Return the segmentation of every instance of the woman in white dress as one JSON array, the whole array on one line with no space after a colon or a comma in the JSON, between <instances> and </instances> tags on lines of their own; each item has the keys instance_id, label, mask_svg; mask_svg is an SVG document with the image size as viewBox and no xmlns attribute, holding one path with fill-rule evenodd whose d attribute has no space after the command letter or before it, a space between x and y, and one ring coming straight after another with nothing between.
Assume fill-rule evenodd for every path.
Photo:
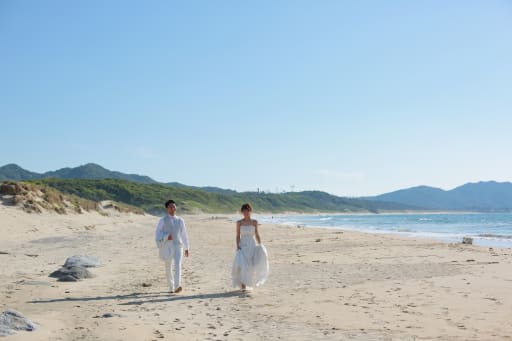
<instances>
[{"instance_id":1,"label":"woman in white dress","mask_svg":"<svg viewBox=\"0 0 512 341\"><path fill-rule=\"evenodd\" d=\"M251 219L252 206L247 203L241 206L241 212L244 218L236 222L236 241L237 249L232 270L232 276L233 286L244 290L264 284L268 277L269 270L268 255L266 249L261 243L261 239L259 233L257 220Z\"/></svg>"}]
</instances>

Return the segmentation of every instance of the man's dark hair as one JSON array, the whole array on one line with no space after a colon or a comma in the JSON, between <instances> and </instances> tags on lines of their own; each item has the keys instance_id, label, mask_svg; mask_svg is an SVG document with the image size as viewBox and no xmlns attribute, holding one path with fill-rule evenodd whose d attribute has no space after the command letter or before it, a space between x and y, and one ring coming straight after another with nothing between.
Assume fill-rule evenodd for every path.
<instances>
[{"instance_id":1,"label":"man's dark hair","mask_svg":"<svg viewBox=\"0 0 512 341\"><path fill-rule=\"evenodd\" d=\"M175 204L177 203L173 200L169 200L165 202L165 207L167 208L170 206L168 205Z\"/></svg>"}]
</instances>

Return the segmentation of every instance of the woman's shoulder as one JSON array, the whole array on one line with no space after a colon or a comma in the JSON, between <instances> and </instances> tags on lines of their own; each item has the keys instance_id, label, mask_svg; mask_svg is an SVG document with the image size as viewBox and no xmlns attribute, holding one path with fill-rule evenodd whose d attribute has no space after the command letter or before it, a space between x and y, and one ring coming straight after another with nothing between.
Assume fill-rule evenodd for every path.
<instances>
[{"instance_id":1,"label":"woman's shoulder","mask_svg":"<svg viewBox=\"0 0 512 341\"><path fill-rule=\"evenodd\" d=\"M251 223L250 224L254 226L258 225L258 221L255 219L251 219ZM237 220L236 223L238 225L242 225L244 223L244 219L239 219L241 220ZM247 223L246 224L247 226Z\"/></svg>"}]
</instances>

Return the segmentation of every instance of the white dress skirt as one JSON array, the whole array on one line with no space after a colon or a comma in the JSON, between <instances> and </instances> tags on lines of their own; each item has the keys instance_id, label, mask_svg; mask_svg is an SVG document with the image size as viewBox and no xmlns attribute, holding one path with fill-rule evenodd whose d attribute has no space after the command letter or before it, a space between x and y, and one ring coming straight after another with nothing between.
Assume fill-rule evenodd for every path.
<instances>
[{"instance_id":1,"label":"white dress skirt","mask_svg":"<svg viewBox=\"0 0 512 341\"><path fill-rule=\"evenodd\" d=\"M237 250L233 264L232 271L232 282L234 287L241 287L242 283L249 287L256 287L264 284L268 277L269 271L268 253L265 247L261 244L257 245L255 237L255 227L252 225L242 225L240 228L240 250Z\"/></svg>"}]
</instances>

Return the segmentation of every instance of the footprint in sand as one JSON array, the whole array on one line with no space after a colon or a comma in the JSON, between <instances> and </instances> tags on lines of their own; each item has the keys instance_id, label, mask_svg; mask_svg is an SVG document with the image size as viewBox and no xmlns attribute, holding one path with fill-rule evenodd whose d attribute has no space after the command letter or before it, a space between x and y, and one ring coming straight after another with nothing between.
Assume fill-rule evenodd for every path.
<instances>
[{"instance_id":1,"label":"footprint in sand","mask_svg":"<svg viewBox=\"0 0 512 341\"><path fill-rule=\"evenodd\" d=\"M155 337L162 339L164 338L164 337L163 333L158 330L155 330L153 334L155 334Z\"/></svg>"}]
</instances>

